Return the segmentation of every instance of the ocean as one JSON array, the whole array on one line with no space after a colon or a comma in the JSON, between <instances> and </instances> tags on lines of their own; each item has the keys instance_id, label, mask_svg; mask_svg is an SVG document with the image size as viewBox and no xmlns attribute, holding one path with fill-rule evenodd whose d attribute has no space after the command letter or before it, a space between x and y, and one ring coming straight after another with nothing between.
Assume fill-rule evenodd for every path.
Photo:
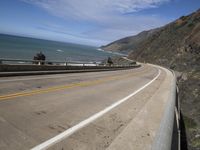
<instances>
[{"instance_id":1,"label":"ocean","mask_svg":"<svg viewBox=\"0 0 200 150\"><path fill-rule=\"evenodd\" d=\"M117 54L105 52L101 50L96 47L83 45L68 43L53 41L39 39L24 37L14 36L10 35L0 34L0 58L19 59L28 59L32 60L36 53L41 52L45 54L46 58L46 60L53 61L88 61L86 62L95 61L101 61L109 57L109 56L113 56Z\"/></svg>"}]
</instances>

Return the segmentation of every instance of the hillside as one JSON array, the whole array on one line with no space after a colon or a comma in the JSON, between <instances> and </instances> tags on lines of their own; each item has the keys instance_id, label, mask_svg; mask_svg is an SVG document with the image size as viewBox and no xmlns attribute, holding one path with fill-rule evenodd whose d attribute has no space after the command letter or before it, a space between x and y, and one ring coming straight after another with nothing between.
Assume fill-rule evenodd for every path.
<instances>
[{"instance_id":1,"label":"hillside","mask_svg":"<svg viewBox=\"0 0 200 150\"><path fill-rule=\"evenodd\" d=\"M110 51L117 52L127 53L138 46L140 43L141 42L145 40L149 37L155 32L159 30L159 28L157 29L150 30L148 31L144 31L135 36L132 36L121 39L111 43L105 46L101 46L101 50L102 49L106 51Z\"/></svg>"},{"instance_id":2,"label":"hillside","mask_svg":"<svg viewBox=\"0 0 200 150\"><path fill-rule=\"evenodd\" d=\"M200 150L200 10L197 11L187 16L183 16L171 23L161 28L154 30L146 31L139 34L135 36L125 38L114 42L102 48L106 50L119 51L125 51L129 53L129 58L139 61L143 62L147 62L161 65L172 69L176 71L181 75L178 79L178 84L180 91L181 108L185 125L188 144L188 150Z\"/></svg>"}]
</instances>

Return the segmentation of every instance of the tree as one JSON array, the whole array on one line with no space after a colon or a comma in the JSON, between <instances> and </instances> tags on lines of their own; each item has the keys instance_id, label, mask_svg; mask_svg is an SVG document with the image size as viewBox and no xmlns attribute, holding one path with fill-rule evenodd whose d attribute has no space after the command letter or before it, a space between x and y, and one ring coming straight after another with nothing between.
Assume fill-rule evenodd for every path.
<instances>
[{"instance_id":1,"label":"tree","mask_svg":"<svg viewBox=\"0 0 200 150\"><path fill-rule=\"evenodd\" d=\"M108 56L107 63L109 66L113 65L113 62L110 56L109 58Z\"/></svg>"},{"instance_id":2,"label":"tree","mask_svg":"<svg viewBox=\"0 0 200 150\"><path fill-rule=\"evenodd\" d=\"M41 60L41 61L35 62L33 63L38 64L40 62L42 64L44 64L44 62L46 58L46 56L41 52L39 53L37 53L36 56L34 56L33 60Z\"/></svg>"}]
</instances>

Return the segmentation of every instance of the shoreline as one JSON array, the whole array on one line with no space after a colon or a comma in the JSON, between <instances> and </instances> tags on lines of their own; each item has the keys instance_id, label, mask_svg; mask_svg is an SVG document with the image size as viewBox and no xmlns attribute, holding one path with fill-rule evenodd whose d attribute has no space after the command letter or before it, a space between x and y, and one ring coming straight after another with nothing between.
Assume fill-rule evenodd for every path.
<instances>
[{"instance_id":1,"label":"shoreline","mask_svg":"<svg viewBox=\"0 0 200 150\"><path fill-rule=\"evenodd\" d=\"M123 56L127 57L128 55L129 54L118 53L120 52L107 51L101 48L97 48L98 51L100 51L113 54L116 55Z\"/></svg>"}]
</instances>

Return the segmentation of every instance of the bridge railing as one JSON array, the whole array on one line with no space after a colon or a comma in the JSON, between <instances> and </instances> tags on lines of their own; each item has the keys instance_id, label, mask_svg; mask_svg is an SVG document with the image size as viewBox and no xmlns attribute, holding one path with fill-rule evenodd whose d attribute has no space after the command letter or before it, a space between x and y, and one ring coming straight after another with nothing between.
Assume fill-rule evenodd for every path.
<instances>
[{"instance_id":1,"label":"bridge railing","mask_svg":"<svg viewBox=\"0 0 200 150\"><path fill-rule=\"evenodd\" d=\"M20 59L14 59L0 58L0 65L3 64L23 64L23 65L27 64L31 65L29 64L38 65L50 65L67 66L113 66L118 67L135 66L137 65L136 62L132 62L128 64L125 65L115 64L110 65L106 63L91 61L88 62L84 61L52 61L48 60L46 61L40 60L36 60Z\"/></svg>"},{"instance_id":2,"label":"bridge railing","mask_svg":"<svg viewBox=\"0 0 200 150\"><path fill-rule=\"evenodd\" d=\"M51 61L47 60L47 61L40 60L36 60L20 59L14 59L0 58L0 64L28 64L43 65L58 65L65 66L69 65L74 66L74 65L83 66L96 66L101 65L100 62L92 62L76 61Z\"/></svg>"}]
</instances>

